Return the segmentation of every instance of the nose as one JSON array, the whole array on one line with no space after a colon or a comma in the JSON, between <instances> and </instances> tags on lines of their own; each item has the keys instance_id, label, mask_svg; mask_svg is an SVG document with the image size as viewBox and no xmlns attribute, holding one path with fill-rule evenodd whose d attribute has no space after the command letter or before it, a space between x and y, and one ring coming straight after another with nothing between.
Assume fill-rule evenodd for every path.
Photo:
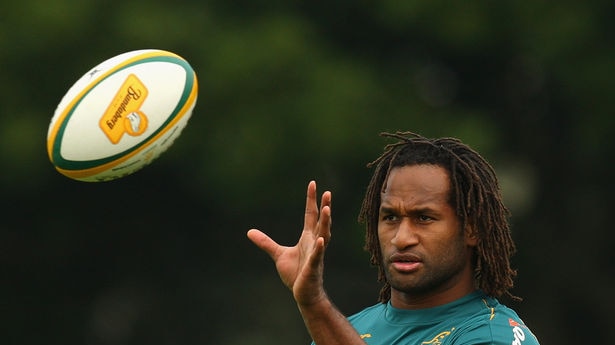
<instances>
[{"instance_id":1,"label":"nose","mask_svg":"<svg viewBox=\"0 0 615 345\"><path fill-rule=\"evenodd\" d=\"M415 245L419 243L419 239L417 235L416 229L414 227L410 218L405 217L397 224L399 224L396 230L395 236L392 237L391 242L394 246L401 250L402 249Z\"/></svg>"}]
</instances>

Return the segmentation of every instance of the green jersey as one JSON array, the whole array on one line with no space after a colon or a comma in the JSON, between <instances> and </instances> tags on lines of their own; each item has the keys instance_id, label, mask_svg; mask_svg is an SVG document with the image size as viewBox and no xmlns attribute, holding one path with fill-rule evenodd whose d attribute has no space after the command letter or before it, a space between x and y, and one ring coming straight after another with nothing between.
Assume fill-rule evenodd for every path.
<instances>
[{"instance_id":1,"label":"green jersey","mask_svg":"<svg viewBox=\"0 0 615 345\"><path fill-rule=\"evenodd\" d=\"M484 293L477 291L458 300L438 307L416 310L395 309L389 302L371 306L348 318L351 323L368 345L476 345L481 344L488 345L539 345L538 340L524 324L515 311L499 303L497 299L488 297Z\"/></svg>"}]
</instances>

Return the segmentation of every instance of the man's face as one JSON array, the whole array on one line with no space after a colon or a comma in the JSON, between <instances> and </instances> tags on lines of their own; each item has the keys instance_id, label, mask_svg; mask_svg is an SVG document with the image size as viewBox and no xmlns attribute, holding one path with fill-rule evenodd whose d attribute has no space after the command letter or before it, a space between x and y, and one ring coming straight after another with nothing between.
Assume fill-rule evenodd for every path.
<instances>
[{"instance_id":1,"label":"man's face","mask_svg":"<svg viewBox=\"0 0 615 345\"><path fill-rule=\"evenodd\" d=\"M435 296L438 301L444 303L451 297L450 290L456 295L464 295L473 290L473 276L471 264L472 247L476 245L475 240L465 235L461 228L460 222L449 202L450 181L447 171L439 166L424 164L392 168L385 189L381 196L381 204L379 212L378 233L386 277L392 288L393 303L398 297L408 301L426 300Z\"/></svg>"}]
</instances>

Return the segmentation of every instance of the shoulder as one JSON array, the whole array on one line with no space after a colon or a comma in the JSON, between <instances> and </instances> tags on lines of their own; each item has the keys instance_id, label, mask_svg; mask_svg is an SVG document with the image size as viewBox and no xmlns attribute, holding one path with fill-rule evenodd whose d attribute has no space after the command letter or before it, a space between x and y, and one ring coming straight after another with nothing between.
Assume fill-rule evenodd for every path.
<instances>
[{"instance_id":1,"label":"shoulder","mask_svg":"<svg viewBox=\"0 0 615 345\"><path fill-rule=\"evenodd\" d=\"M513 309L499 303L496 299L490 298L483 298L483 302L485 306L485 311L476 314L461 325L451 338L451 344L481 344L504 345L539 345L538 340Z\"/></svg>"}]
</instances>

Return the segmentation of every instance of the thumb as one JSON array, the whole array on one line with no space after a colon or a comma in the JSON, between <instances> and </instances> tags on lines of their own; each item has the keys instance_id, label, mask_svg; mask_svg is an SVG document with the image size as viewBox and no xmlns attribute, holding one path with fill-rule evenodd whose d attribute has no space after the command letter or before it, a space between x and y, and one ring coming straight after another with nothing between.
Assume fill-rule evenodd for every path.
<instances>
[{"instance_id":1,"label":"thumb","mask_svg":"<svg viewBox=\"0 0 615 345\"><path fill-rule=\"evenodd\" d=\"M258 247L265 252L275 261L278 255L278 250L281 246L277 243L267 235L261 231L256 229L252 229L247 232L247 237Z\"/></svg>"}]
</instances>

